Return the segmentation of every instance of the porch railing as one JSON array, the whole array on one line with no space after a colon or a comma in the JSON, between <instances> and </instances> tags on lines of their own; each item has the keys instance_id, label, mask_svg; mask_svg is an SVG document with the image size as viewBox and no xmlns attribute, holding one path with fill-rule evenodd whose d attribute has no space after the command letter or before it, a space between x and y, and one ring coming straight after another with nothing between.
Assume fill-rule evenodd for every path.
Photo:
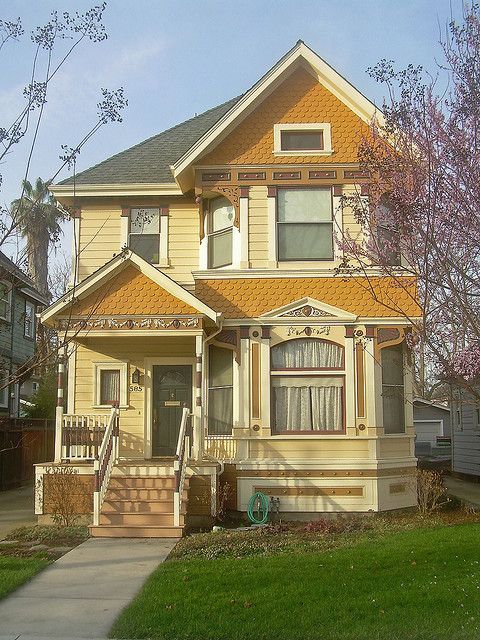
<instances>
[{"instance_id":1,"label":"porch railing","mask_svg":"<svg viewBox=\"0 0 480 640\"><path fill-rule=\"evenodd\" d=\"M237 457L238 449L238 440L229 435L219 435L207 434L205 437L205 443L204 448L205 454L209 457L224 462L234 461Z\"/></svg>"},{"instance_id":2,"label":"porch railing","mask_svg":"<svg viewBox=\"0 0 480 640\"><path fill-rule=\"evenodd\" d=\"M184 488L187 461L191 453L190 444L190 436L187 430L188 421L190 414L190 410L184 406L182 413L181 421L174 463L175 482L174 503L174 526L180 526L180 519L182 499L182 495Z\"/></svg>"},{"instance_id":3,"label":"porch railing","mask_svg":"<svg viewBox=\"0 0 480 640\"><path fill-rule=\"evenodd\" d=\"M105 433L111 417L111 415L105 414L93 414L81 415L65 414L63 418L61 444L61 459L69 461L73 460L77 461L82 460L94 460L97 456Z\"/></svg>"},{"instance_id":4,"label":"porch railing","mask_svg":"<svg viewBox=\"0 0 480 640\"><path fill-rule=\"evenodd\" d=\"M112 407L112 409L107 427L97 454L94 461L94 474L95 478L94 497L94 511L93 522L96 527L99 523L101 509L106 491L114 464L118 458L119 440L119 411L118 407Z\"/></svg>"}]
</instances>

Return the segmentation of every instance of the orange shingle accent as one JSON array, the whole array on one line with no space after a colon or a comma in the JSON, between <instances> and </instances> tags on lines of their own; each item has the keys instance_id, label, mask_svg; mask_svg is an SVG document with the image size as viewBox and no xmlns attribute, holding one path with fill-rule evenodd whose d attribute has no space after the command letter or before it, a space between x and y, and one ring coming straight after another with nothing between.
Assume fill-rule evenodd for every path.
<instances>
[{"instance_id":1,"label":"orange shingle accent","mask_svg":"<svg viewBox=\"0 0 480 640\"><path fill-rule=\"evenodd\" d=\"M316 278L282 278L210 280L196 281L196 296L216 311L224 313L226 318L254 318L305 297L310 297L359 316L372 317L413 317L421 315L418 305L415 301L416 288L415 279L407 277L395 280L388 277L363 278L320 277Z\"/></svg>"},{"instance_id":2,"label":"orange shingle accent","mask_svg":"<svg viewBox=\"0 0 480 640\"><path fill-rule=\"evenodd\" d=\"M74 304L71 314L76 317L107 315L183 315L199 314L197 310L169 293L142 273L132 266L127 266L120 274L105 283L85 298Z\"/></svg>"},{"instance_id":3,"label":"orange shingle accent","mask_svg":"<svg viewBox=\"0 0 480 640\"><path fill-rule=\"evenodd\" d=\"M358 146L363 136L368 134L368 126L351 110L304 69L299 69L293 73L211 152L201 160L201 165L246 164L280 164L344 162L356 162ZM333 154L329 156L273 156L273 125L277 123L314 123L326 122L331 124Z\"/></svg>"}]
</instances>

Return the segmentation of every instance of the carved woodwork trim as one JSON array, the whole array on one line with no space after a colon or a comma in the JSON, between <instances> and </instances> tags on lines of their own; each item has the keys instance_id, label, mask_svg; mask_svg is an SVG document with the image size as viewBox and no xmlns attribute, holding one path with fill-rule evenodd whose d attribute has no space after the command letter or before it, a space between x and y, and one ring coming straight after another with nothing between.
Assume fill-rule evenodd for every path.
<instances>
[{"instance_id":1,"label":"carved woodwork trim","mask_svg":"<svg viewBox=\"0 0 480 640\"><path fill-rule=\"evenodd\" d=\"M238 229L240 229L240 205L239 201L240 195L240 189L238 186L214 185L212 188L213 191L220 193L229 199L231 203L234 207L235 213L234 226Z\"/></svg>"},{"instance_id":2,"label":"carved woodwork trim","mask_svg":"<svg viewBox=\"0 0 480 640\"><path fill-rule=\"evenodd\" d=\"M250 172L246 171L248 172L238 172L238 180L265 180L266 178L266 173L262 171L263 172Z\"/></svg>"},{"instance_id":3,"label":"carved woodwork trim","mask_svg":"<svg viewBox=\"0 0 480 640\"><path fill-rule=\"evenodd\" d=\"M232 349L235 353L235 360L239 365L241 361L240 348L240 333L238 329L224 329L218 334L213 338L212 344L215 344L220 347Z\"/></svg>"},{"instance_id":4,"label":"carved woodwork trim","mask_svg":"<svg viewBox=\"0 0 480 640\"><path fill-rule=\"evenodd\" d=\"M304 305L303 307L291 310L282 314L280 317L302 317L300 318L309 317L333 317L333 314L327 312L323 310L317 308L310 305Z\"/></svg>"},{"instance_id":5,"label":"carved woodwork trim","mask_svg":"<svg viewBox=\"0 0 480 640\"><path fill-rule=\"evenodd\" d=\"M261 492L267 495L282 496L291 496L295 497L306 496L310 497L321 496L329 496L333 495L338 496L349 496L362 497L364 493L364 488L360 486L358 487L313 487L309 486L291 487L268 487L264 486L262 487L256 486L254 490L256 492Z\"/></svg>"},{"instance_id":6,"label":"carved woodwork trim","mask_svg":"<svg viewBox=\"0 0 480 640\"><path fill-rule=\"evenodd\" d=\"M99 329L110 329L114 330L123 329L169 329L192 328L199 327L201 323L199 318L194 317L164 318L141 317L131 318L98 317L100 318L80 319L60 319L55 323L57 329L66 330Z\"/></svg>"},{"instance_id":7,"label":"carved woodwork trim","mask_svg":"<svg viewBox=\"0 0 480 640\"><path fill-rule=\"evenodd\" d=\"M301 178L301 172L299 171L284 171L280 172L273 172L273 179L276 180L300 180Z\"/></svg>"}]
</instances>

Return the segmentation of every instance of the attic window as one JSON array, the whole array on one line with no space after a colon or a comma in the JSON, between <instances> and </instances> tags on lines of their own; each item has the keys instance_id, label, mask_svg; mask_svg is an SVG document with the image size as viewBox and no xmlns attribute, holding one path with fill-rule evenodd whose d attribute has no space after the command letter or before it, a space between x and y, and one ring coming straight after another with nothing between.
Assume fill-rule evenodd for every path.
<instances>
[{"instance_id":1,"label":"attic window","mask_svg":"<svg viewBox=\"0 0 480 640\"><path fill-rule=\"evenodd\" d=\"M307 124L274 124L274 153L277 155L327 155L332 153L331 144L331 131L330 124L326 123L311 123Z\"/></svg>"}]
</instances>

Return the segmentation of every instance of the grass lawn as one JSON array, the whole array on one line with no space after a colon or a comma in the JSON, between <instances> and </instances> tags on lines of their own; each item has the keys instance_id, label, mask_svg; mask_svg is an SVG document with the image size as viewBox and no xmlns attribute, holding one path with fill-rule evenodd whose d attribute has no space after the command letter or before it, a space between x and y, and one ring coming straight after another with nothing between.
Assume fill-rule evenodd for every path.
<instances>
[{"instance_id":1,"label":"grass lawn","mask_svg":"<svg viewBox=\"0 0 480 640\"><path fill-rule=\"evenodd\" d=\"M38 555L35 557L16 557L12 555L0 555L0 598L1 598L13 591L36 574L50 563L49 559Z\"/></svg>"},{"instance_id":2,"label":"grass lawn","mask_svg":"<svg viewBox=\"0 0 480 640\"><path fill-rule=\"evenodd\" d=\"M163 564L154 572L132 604L123 611L110 633L115 638L157 638L172 640L421 640L472 640L480 638L480 524L464 524L381 533L365 531L350 544L335 548L290 550L270 555L229 554L210 560L199 557L177 559Z\"/></svg>"}]
</instances>

